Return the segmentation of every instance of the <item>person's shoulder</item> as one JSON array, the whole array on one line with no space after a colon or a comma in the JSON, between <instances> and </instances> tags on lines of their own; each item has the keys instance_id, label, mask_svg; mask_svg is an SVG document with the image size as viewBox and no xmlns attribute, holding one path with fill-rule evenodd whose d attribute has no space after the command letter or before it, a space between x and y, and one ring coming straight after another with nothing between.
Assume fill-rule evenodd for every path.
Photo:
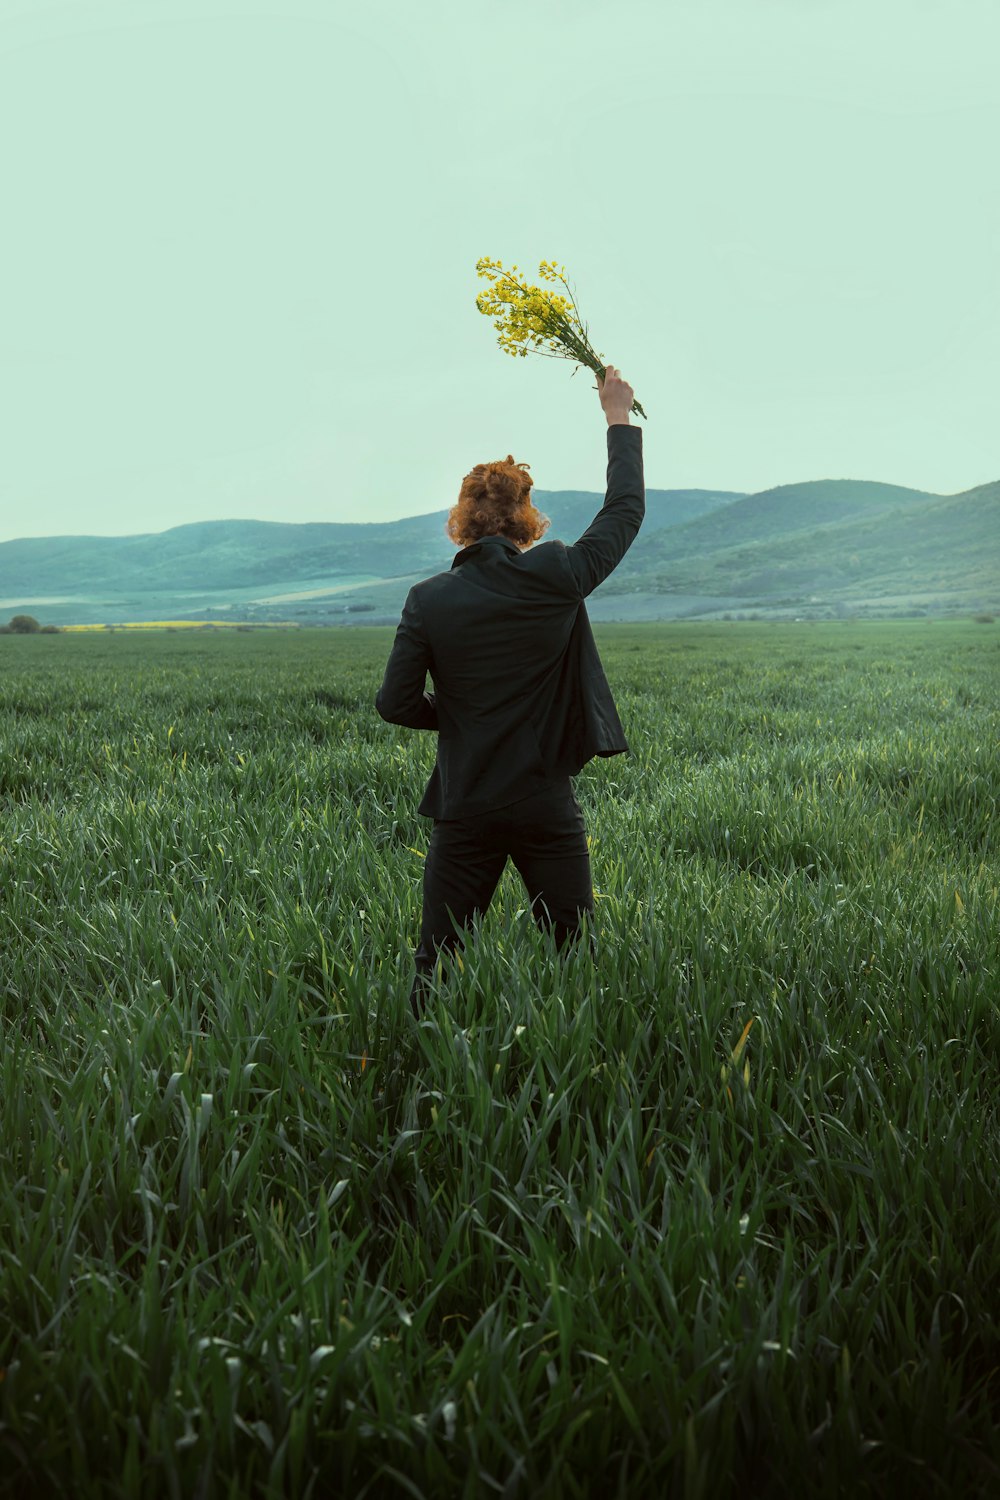
<instances>
[{"instance_id":1,"label":"person's shoulder","mask_svg":"<svg viewBox=\"0 0 1000 1500\"><path fill-rule=\"evenodd\" d=\"M561 560L567 550L562 540L552 539L547 541L536 543L522 555L525 559L539 563L543 567L555 565L561 565Z\"/></svg>"},{"instance_id":2,"label":"person's shoulder","mask_svg":"<svg viewBox=\"0 0 1000 1500\"><path fill-rule=\"evenodd\" d=\"M407 597L415 603L418 609L432 608L440 601L448 602L449 598L454 598L451 592L455 585L457 574L454 570L448 569L422 578L413 582L409 589Z\"/></svg>"},{"instance_id":3,"label":"person's shoulder","mask_svg":"<svg viewBox=\"0 0 1000 1500\"><path fill-rule=\"evenodd\" d=\"M562 576L567 568L567 547L563 541L556 539L534 544L521 558L532 569L542 574L550 574L554 576Z\"/></svg>"},{"instance_id":4,"label":"person's shoulder","mask_svg":"<svg viewBox=\"0 0 1000 1500\"><path fill-rule=\"evenodd\" d=\"M410 588L410 592L419 598L429 596L442 587L449 578L454 576L449 570L443 570L437 573L419 578L413 582Z\"/></svg>"},{"instance_id":5,"label":"person's shoulder","mask_svg":"<svg viewBox=\"0 0 1000 1500\"><path fill-rule=\"evenodd\" d=\"M522 555L519 562L529 573L558 589L560 593L565 592L567 584L573 585L572 570L570 565L567 546L560 539L551 540L535 544Z\"/></svg>"}]
</instances>

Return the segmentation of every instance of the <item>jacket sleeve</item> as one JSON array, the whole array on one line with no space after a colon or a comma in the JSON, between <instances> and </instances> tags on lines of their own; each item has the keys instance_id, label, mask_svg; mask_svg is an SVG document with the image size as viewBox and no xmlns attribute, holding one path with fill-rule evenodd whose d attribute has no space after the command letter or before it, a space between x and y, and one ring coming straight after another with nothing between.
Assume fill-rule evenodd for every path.
<instances>
[{"instance_id":1,"label":"jacket sleeve","mask_svg":"<svg viewBox=\"0 0 1000 1500\"><path fill-rule=\"evenodd\" d=\"M581 597L585 597L601 584L619 564L637 534L645 514L642 430L638 425L615 423L607 428L608 457L606 498L603 507L581 538L565 550Z\"/></svg>"},{"instance_id":2,"label":"jacket sleeve","mask_svg":"<svg viewBox=\"0 0 1000 1500\"><path fill-rule=\"evenodd\" d=\"M407 596L381 686L375 698L376 710L385 721L417 729L438 730L438 720L434 694L425 691L426 676L431 664L431 652L414 592L412 588Z\"/></svg>"}]
</instances>

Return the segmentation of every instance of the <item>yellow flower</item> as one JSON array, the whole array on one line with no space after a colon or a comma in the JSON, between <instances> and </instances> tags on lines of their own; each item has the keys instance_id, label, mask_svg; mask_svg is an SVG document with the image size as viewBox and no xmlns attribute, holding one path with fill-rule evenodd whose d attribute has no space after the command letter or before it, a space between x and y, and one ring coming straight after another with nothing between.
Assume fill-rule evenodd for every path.
<instances>
[{"instance_id":1,"label":"yellow flower","mask_svg":"<svg viewBox=\"0 0 1000 1500\"><path fill-rule=\"evenodd\" d=\"M518 346L547 344L552 357L566 358L589 368L603 377L606 361L593 350L573 299L520 280L516 263L508 272L500 261L483 256L476 263L477 275L490 281L490 288L476 297L477 310L493 319L500 347L513 357L526 357L530 348ZM557 262L544 260L539 263L539 276L546 282L561 281L566 287L565 266L557 267ZM633 408L639 415L646 416L638 402L633 402Z\"/></svg>"}]
</instances>

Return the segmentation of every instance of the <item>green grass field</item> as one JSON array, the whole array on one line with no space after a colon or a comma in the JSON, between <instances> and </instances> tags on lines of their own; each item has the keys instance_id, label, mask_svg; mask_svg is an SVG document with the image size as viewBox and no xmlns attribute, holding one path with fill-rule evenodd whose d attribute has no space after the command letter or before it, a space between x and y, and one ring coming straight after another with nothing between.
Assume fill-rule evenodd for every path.
<instances>
[{"instance_id":1,"label":"green grass field","mask_svg":"<svg viewBox=\"0 0 1000 1500\"><path fill-rule=\"evenodd\" d=\"M393 631L0 637L0 1494L34 1496L442 1496L989 1495L1000 1488L1000 1219L998 850L1000 626L966 623L597 627L596 633L633 753L587 766L575 783L592 839L598 953L560 953L533 926L512 867L419 1027L406 1008L430 823L413 812L434 759L434 737L384 725L373 706Z\"/></svg>"}]
</instances>

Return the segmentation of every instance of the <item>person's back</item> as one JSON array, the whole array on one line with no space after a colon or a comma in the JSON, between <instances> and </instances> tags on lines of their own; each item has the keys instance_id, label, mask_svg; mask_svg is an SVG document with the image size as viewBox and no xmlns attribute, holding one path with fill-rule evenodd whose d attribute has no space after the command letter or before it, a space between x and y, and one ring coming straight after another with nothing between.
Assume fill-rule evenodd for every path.
<instances>
[{"instance_id":1,"label":"person's back","mask_svg":"<svg viewBox=\"0 0 1000 1500\"><path fill-rule=\"evenodd\" d=\"M467 543L448 570L414 586L407 597L395 647L375 704L385 720L438 729L437 766L417 811L438 818L453 818L499 806L535 792L554 779L576 774L591 756L623 753L628 747L595 645L583 600L613 571L635 538L645 514L642 431L627 421L632 389L609 369L601 394L608 422L607 490L604 506L582 537L572 547L553 540L523 551L525 544L498 530ZM425 694L421 660L433 679L434 694Z\"/></svg>"},{"instance_id":2,"label":"person's back","mask_svg":"<svg viewBox=\"0 0 1000 1500\"><path fill-rule=\"evenodd\" d=\"M526 551L549 524L529 502L530 481L512 461L478 466L466 479L447 526L452 539L465 544L449 570L415 585L408 594L375 707L387 722L438 731L436 764L417 811L435 820L424 864L423 916L411 1002L417 1013L438 952L455 947L473 914L486 910L509 855L523 877L537 922L555 931L559 946L578 932L581 914L594 912L585 825L570 779L591 758L629 750L582 601L617 567L641 526L645 505L641 430L629 423L633 390L610 365L598 390L608 424L607 492L604 505L584 535L571 547L555 540ZM435 691L424 689L428 671Z\"/></svg>"}]
</instances>

